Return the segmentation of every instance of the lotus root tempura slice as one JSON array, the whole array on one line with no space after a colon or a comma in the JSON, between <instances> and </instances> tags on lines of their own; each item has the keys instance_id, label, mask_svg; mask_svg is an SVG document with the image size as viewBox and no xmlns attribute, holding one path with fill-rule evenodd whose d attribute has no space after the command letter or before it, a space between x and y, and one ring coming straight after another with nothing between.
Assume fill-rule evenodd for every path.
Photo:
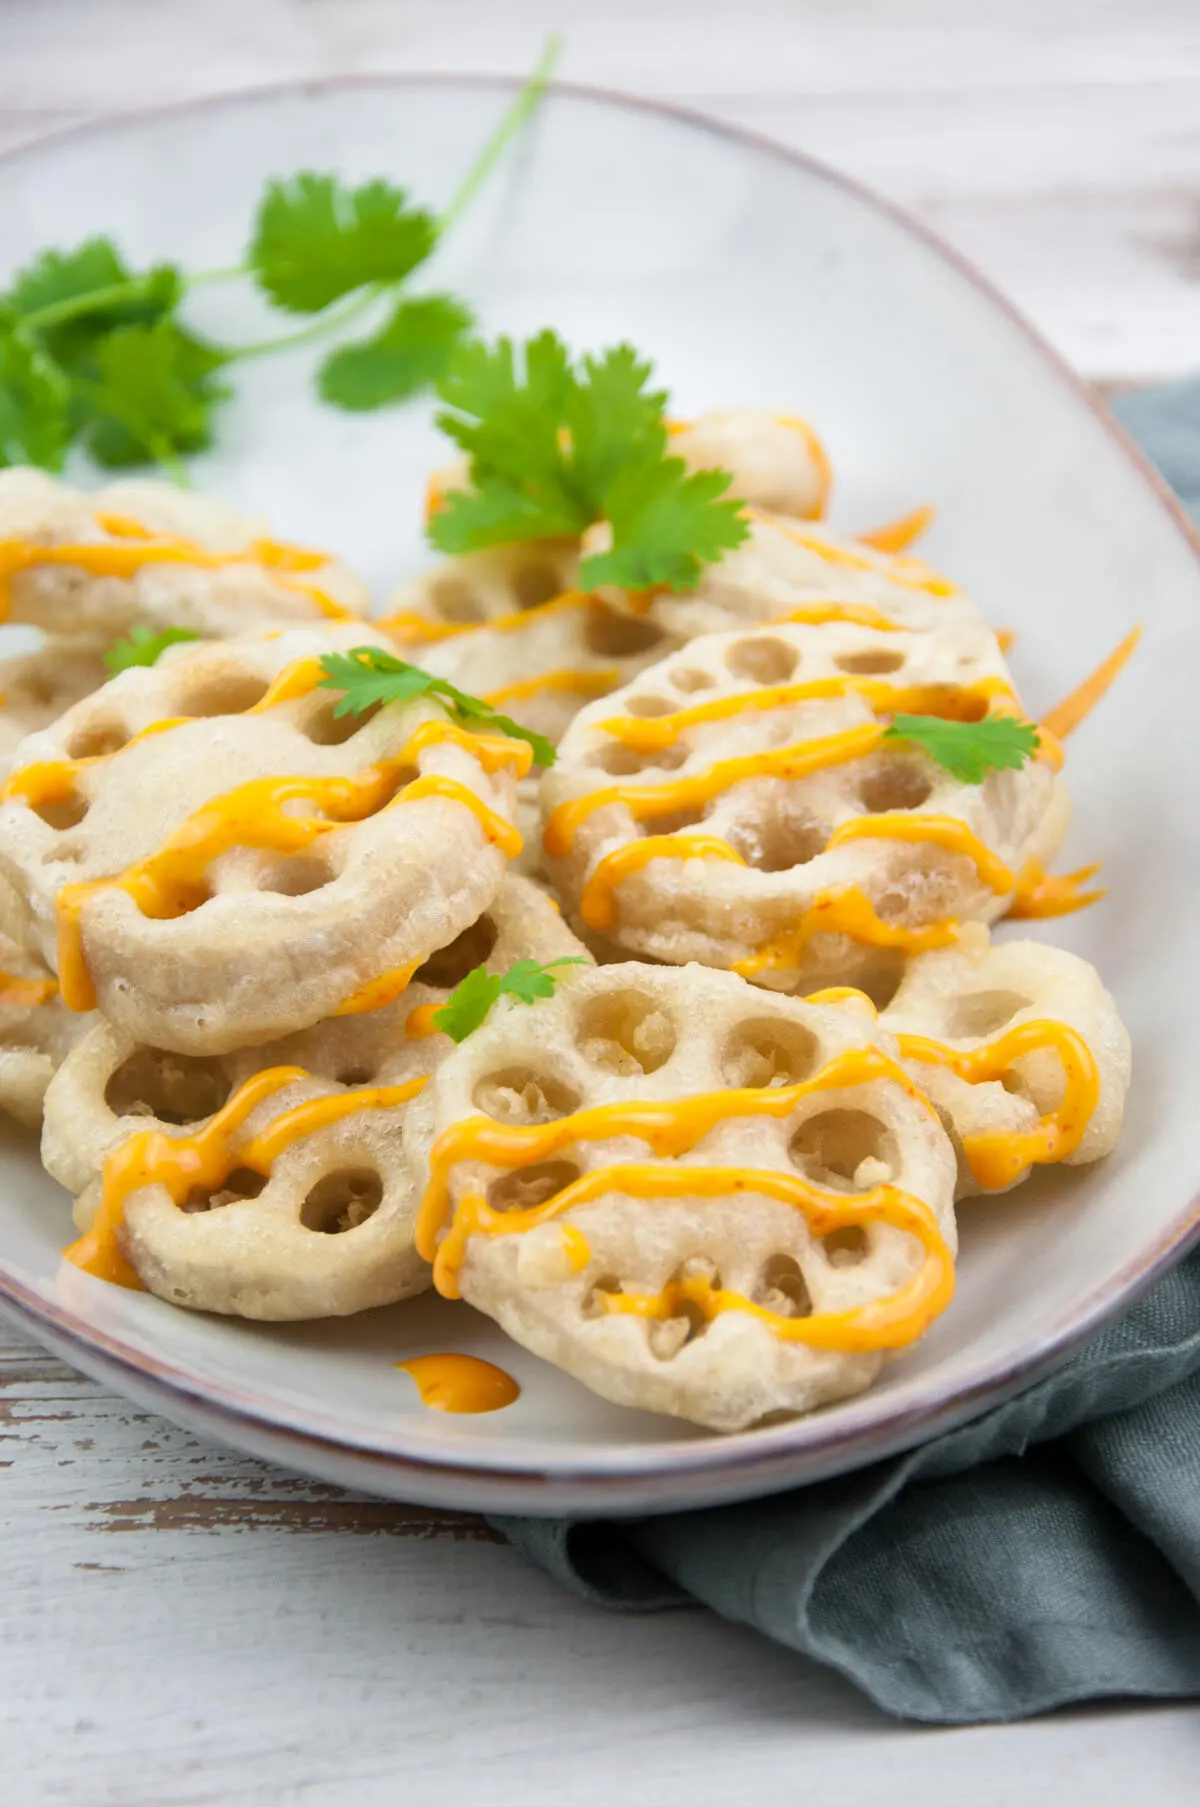
<instances>
[{"instance_id":1,"label":"lotus root tempura slice","mask_svg":"<svg viewBox=\"0 0 1200 1807\"><path fill-rule=\"evenodd\" d=\"M530 1006L500 1004L442 1065L414 1114L414 1136L430 1150L431 1182L423 1207L418 1246L436 1262L436 1284L491 1315L516 1340L610 1399L729 1431L857 1393L870 1384L886 1357L914 1341L948 1300L952 1286L954 1156L936 1115L885 1052L870 1015L763 994L729 973L627 964L566 975L553 999Z\"/></svg>"}]
</instances>

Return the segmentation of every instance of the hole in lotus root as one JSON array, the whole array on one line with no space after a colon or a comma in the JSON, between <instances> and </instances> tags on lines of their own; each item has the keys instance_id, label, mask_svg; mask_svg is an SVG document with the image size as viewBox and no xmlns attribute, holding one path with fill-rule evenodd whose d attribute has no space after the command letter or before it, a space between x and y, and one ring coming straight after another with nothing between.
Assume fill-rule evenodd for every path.
<instances>
[{"instance_id":1,"label":"hole in lotus root","mask_svg":"<svg viewBox=\"0 0 1200 1807\"><path fill-rule=\"evenodd\" d=\"M604 1297L619 1293L622 1289L620 1280L617 1276L609 1274L598 1278L588 1290L581 1303L580 1309L585 1318L593 1319L608 1315Z\"/></svg>"},{"instance_id":2,"label":"hole in lotus root","mask_svg":"<svg viewBox=\"0 0 1200 1807\"><path fill-rule=\"evenodd\" d=\"M485 619L486 611L482 602L470 584L460 577L449 575L436 579L430 589L430 599L437 612L445 621L465 625L479 624Z\"/></svg>"},{"instance_id":3,"label":"hole in lotus root","mask_svg":"<svg viewBox=\"0 0 1200 1807\"><path fill-rule=\"evenodd\" d=\"M847 1225L834 1230L821 1239L826 1257L832 1267L843 1268L859 1265L867 1256L869 1249L869 1238L864 1228L857 1225Z\"/></svg>"},{"instance_id":4,"label":"hole in lotus root","mask_svg":"<svg viewBox=\"0 0 1200 1807\"><path fill-rule=\"evenodd\" d=\"M41 854L41 864L46 865L57 863L76 863L84 857L85 849L81 841L75 840L54 845Z\"/></svg>"},{"instance_id":5,"label":"hole in lotus root","mask_svg":"<svg viewBox=\"0 0 1200 1807\"><path fill-rule=\"evenodd\" d=\"M812 1314L812 1301L803 1272L795 1258L787 1253L775 1253L765 1262L752 1294L754 1302L779 1316L790 1318L802 1318Z\"/></svg>"},{"instance_id":6,"label":"hole in lotus root","mask_svg":"<svg viewBox=\"0 0 1200 1807\"><path fill-rule=\"evenodd\" d=\"M1008 1024L1018 1011L1029 1006L1031 1000L1014 992L1001 990L968 994L948 1001L948 1023L945 1033L953 1037L985 1037L995 1033Z\"/></svg>"},{"instance_id":7,"label":"hole in lotus root","mask_svg":"<svg viewBox=\"0 0 1200 1807\"><path fill-rule=\"evenodd\" d=\"M639 655L649 651L661 643L665 636L659 627L643 619L618 614L596 603L588 607L583 638L589 651L602 658L619 658Z\"/></svg>"},{"instance_id":8,"label":"hole in lotus root","mask_svg":"<svg viewBox=\"0 0 1200 1807\"><path fill-rule=\"evenodd\" d=\"M336 1083L348 1088L357 1088L370 1085L374 1077L374 1069L367 1066L348 1067L335 1075Z\"/></svg>"},{"instance_id":9,"label":"hole in lotus root","mask_svg":"<svg viewBox=\"0 0 1200 1807\"><path fill-rule=\"evenodd\" d=\"M1033 1093L1028 1083L1022 1075L1010 1069L1001 1076L1000 1083L1007 1094L1028 1102L1034 1102Z\"/></svg>"},{"instance_id":10,"label":"hole in lotus root","mask_svg":"<svg viewBox=\"0 0 1200 1807\"><path fill-rule=\"evenodd\" d=\"M67 743L67 756L72 759L94 758L114 754L128 743L130 736L125 724L117 717L95 717L74 732Z\"/></svg>"},{"instance_id":11,"label":"hole in lotus root","mask_svg":"<svg viewBox=\"0 0 1200 1807\"><path fill-rule=\"evenodd\" d=\"M641 753L619 741L612 740L606 742L589 756L589 763L614 776L629 776L650 768L668 771L677 769L683 765L688 755L688 748L680 742L652 753Z\"/></svg>"},{"instance_id":12,"label":"hole in lotus root","mask_svg":"<svg viewBox=\"0 0 1200 1807\"><path fill-rule=\"evenodd\" d=\"M189 1191L180 1208L186 1214L195 1214L256 1198L266 1186L266 1177L248 1168L237 1168L230 1173L219 1187L213 1189L198 1187Z\"/></svg>"},{"instance_id":13,"label":"hole in lotus root","mask_svg":"<svg viewBox=\"0 0 1200 1807\"><path fill-rule=\"evenodd\" d=\"M581 1170L576 1163L556 1158L516 1169L491 1182L487 1192L487 1204L496 1212L522 1211L534 1209L544 1204L579 1178Z\"/></svg>"},{"instance_id":14,"label":"hole in lotus root","mask_svg":"<svg viewBox=\"0 0 1200 1807\"><path fill-rule=\"evenodd\" d=\"M378 704L360 713L336 714L339 700L336 696L319 699L300 724L301 731L310 742L317 745L330 746L343 744L355 735L378 711Z\"/></svg>"},{"instance_id":15,"label":"hole in lotus root","mask_svg":"<svg viewBox=\"0 0 1200 1807\"><path fill-rule=\"evenodd\" d=\"M799 664L799 654L793 646L777 638L765 637L739 640L726 652L726 665L734 676L762 684L778 684L787 682Z\"/></svg>"},{"instance_id":16,"label":"hole in lotus root","mask_svg":"<svg viewBox=\"0 0 1200 1807\"><path fill-rule=\"evenodd\" d=\"M299 897L321 889L332 881L334 875L324 860L314 856L298 855L272 863L259 875L258 890L290 897Z\"/></svg>"},{"instance_id":17,"label":"hole in lotus root","mask_svg":"<svg viewBox=\"0 0 1200 1807\"><path fill-rule=\"evenodd\" d=\"M185 687L176 711L182 716L199 718L241 714L252 708L267 692L269 682L251 673L226 667L207 672L197 671Z\"/></svg>"},{"instance_id":18,"label":"hole in lotus root","mask_svg":"<svg viewBox=\"0 0 1200 1807\"><path fill-rule=\"evenodd\" d=\"M369 1168L338 1170L324 1176L308 1193L301 1207L300 1222L306 1229L325 1234L337 1234L354 1229L369 1219L380 1206L383 1196L383 1182L378 1173Z\"/></svg>"},{"instance_id":19,"label":"hole in lotus root","mask_svg":"<svg viewBox=\"0 0 1200 1807\"><path fill-rule=\"evenodd\" d=\"M714 686L716 681L712 675L702 669L691 667L682 667L668 673L670 681L676 689L685 694L689 694Z\"/></svg>"},{"instance_id":20,"label":"hole in lotus root","mask_svg":"<svg viewBox=\"0 0 1200 1807\"><path fill-rule=\"evenodd\" d=\"M793 815L784 804L770 811L764 820L730 824L724 836L749 866L767 872L785 871L807 863L824 851L829 839L829 829L804 811L797 810Z\"/></svg>"},{"instance_id":21,"label":"hole in lotus root","mask_svg":"<svg viewBox=\"0 0 1200 1807\"><path fill-rule=\"evenodd\" d=\"M650 718L668 715L675 711L675 705L672 700L651 694L632 696L626 700L625 709L628 714L635 717Z\"/></svg>"},{"instance_id":22,"label":"hole in lotus root","mask_svg":"<svg viewBox=\"0 0 1200 1807\"><path fill-rule=\"evenodd\" d=\"M514 1067L484 1076L475 1086L473 1100L477 1108L490 1117L504 1123L529 1125L548 1122L567 1115L577 1108L580 1101L578 1093L554 1077L525 1067Z\"/></svg>"},{"instance_id":23,"label":"hole in lotus root","mask_svg":"<svg viewBox=\"0 0 1200 1807\"><path fill-rule=\"evenodd\" d=\"M476 967L486 962L495 947L499 931L489 915L485 914L461 933L448 946L433 953L416 971L413 981L441 989L453 989Z\"/></svg>"},{"instance_id":24,"label":"hole in lotus root","mask_svg":"<svg viewBox=\"0 0 1200 1807\"><path fill-rule=\"evenodd\" d=\"M513 576L512 585L518 607L523 610L538 607L551 600L560 593L561 589L557 573L551 566L541 562L537 562L518 568Z\"/></svg>"},{"instance_id":25,"label":"hole in lotus root","mask_svg":"<svg viewBox=\"0 0 1200 1807\"><path fill-rule=\"evenodd\" d=\"M880 675L895 672L905 664L907 655L899 650L883 648L870 648L857 652L841 654L835 658L835 663L840 670L853 675Z\"/></svg>"},{"instance_id":26,"label":"hole in lotus root","mask_svg":"<svg viewBox=\"0 0 1200 1807\"><path fill-rule=\"evenodd\" d=\"M740 1024L727 1040L721 1058L722 1075L727 1085L736 1088L762 1088L798 1084L808 1078L815 1069L819 1055L819 1042L806 1025L780 1018L767 1017Z\"/></svg>"},{"instance_id":27,"label":"hole in lotus root","mask_svg":"<svg viewBox=\"0 0 1200 1807\"><path fill-rule=\"evenodd\" d=\"M647 836L662 836L686 831L698 825L704 821L708 812L708 804L683 809L663 815L658 815L639 824L640 833Z\"/></svg>"},{"instance_id":28,"label":"hole in lotus root","mask_svg":"<svg viewBox=\"0 0 1200 1807\"><path fill-rule=\"evenodd\" d=\"M73 789L64 797L35 802L31 806L35 814L50 828L61 831L77 826L86 816L89 806L87 800ZM56 859L61 858L61 849L56 849L51 856Z\"/></svg>"},{"instance_id":29,"label":"hole in lotus root","mask_svg":"<svg viewBox=\"0 0 1200 1807\"><path fill-rule=\"evenodd\" d=\"M914 809L928 799L933 787L931 781L916 765L899 759L888 759L871 769L860 782L858 794L863 809L871 814L897 810Z\"/></svg>"},{"instance_id":30,"label":"hole in lotus root","mask_svg":"<svg viewBox=\"0 0 1200 1807\"><path fill-rule=\"evenodd\" d=\"M577 1023L577 1038L583 1054L593 1065L622 1076L655 1072L669 1060L676 1046L676 1031L670 1016L651 998L634 990L618 989L597 996L584 1006Z\"/></svg>"},{"instance_id":31,"label":"hole in lotus root","mask_svg":"<svg viewBox=\"0 0 1200 1807\"><path fill-rule=\"evenodd\" d=\"M789 1157L814 1184L836 1190L867 1190L893 1180L900 1169L895 1137L878 1118L862 1110L834 1109L811 1116L798 1127L789 1144Z\"/></svg>"},{"instance_id":32,"label":"hole in lotus root","mask_svg":"<svg viewBox=\"0 0 1200 1807\"><path fill-rule=\"evenodd\" d=\"M171 1125L191 1125L216 1113L226 1101L231 1091L231 1082L216 1061L142 1046L130 1056L111 1074L104 1091L105 1104L117 1116L149 1117Z\"/></svg>"}]
</instances>

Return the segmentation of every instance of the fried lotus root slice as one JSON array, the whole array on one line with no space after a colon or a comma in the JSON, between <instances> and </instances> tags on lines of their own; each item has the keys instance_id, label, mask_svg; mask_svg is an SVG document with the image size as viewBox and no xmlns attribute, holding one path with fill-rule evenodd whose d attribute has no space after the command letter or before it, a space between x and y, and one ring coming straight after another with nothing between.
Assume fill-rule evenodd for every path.
<instances>
[{"instance_id":1,"label":"fried lotus root slice","mask_svg":"<svg viewBox=\"0 0 1200 1807\"><path fill-rule=\"evenodd\" d=\"M881 738L895 711L976 719L993 707L1019 709L995 638L978 617L959 613L934 631L884 633L848 623L797 624L703 637L579 714L562 741L558 763L543 779L544 842L551 879L584 926L634 953L679 965L691 960L736 970L764 986L795 992L851 983L880 996L895 986L905 957L954 940L957 919L992 921L1010 905L1025 863L1051 857L1066 826L1065 794L1048 760L988 773L982 785L963 784L918 747Z\"/></svg>"},{"instance_id":2,"label":"fried lotus root slice","mask_svg":"<svg viewBox=\"0 0 1200 1807\"><path fill-rule=\"evenodd\" d=\"M693 420L675 423L670 430L669 453L683 459L691 471L719 468L729 472L733 480L726 494L782 515L812 519L824 514L831 485L831 469L825 449L813 429L800 417L764 410L743 408L708 411Z\"/></svg>"},{"instance_id":3,"label":"fried lotus root slice","mask_svg":"<svg viewBox=\"0 0 1200 1807\"><path fill-rule=\"evenodd\" d=\"M0 774L7 771L18 746L27 734L51 723L69 707L98 689L109 677L101 647L51 636L38 648L0 660Z\"/></svg>"},{"instance_id":4,"label":"fried lotus root slice","mask_svg":"<svg viewBox=\"0 0 1200 1807\"><path fill-rule=\"evenodd\" d=\"M43 1100L55 1071L93 1020L75 1015L63 1006L53 976L0 933L0 1109L28 1127L36 1128L42 1120Z\"/></svg>"},{"instance_id":5,"label":"fried lotus root slice","mask_svg":"<svg viewBox=\"0 0 1200 1807\"><path fill-rule=\"evenodd\" d=\"M410 657L469 692L483 696L524 725L557 743L577 713L588 701L617 689L681 642L652 620L618 613L577 592L569 592L561 598L525 612L408 652Z\"/></svg>"},{"instance_id":6,"label":"fried lotus root slice","mask_svg":"<svg viewBox=\"0 0 1200 1807\"><path fill-rule=\"evenodd\" d=\"M389 599L388 610L381 623L398 637L416 644L540 608L574 588L578 573L578 544L572 539L531 540L448 558L396 586Z\"/></svg>"},{"instance_id":7,"label":"fried lotus root slice","mask_svg":"<svg viewBox=\"0 0 1200 1807\"><path fill-rule=\"evenodd\" d=\"M1119 1135L1130 1076L1130 1040L1112 999L1092 965L1063 949L1033 941L990 942L980 930L956 946L917 957L908 965L901 986L879 1021L897 1039L904 1067L939 1110L955 1144L959 1165L959 1196L1006 1189L1026 1178L1033 1163L1087 1164L1109 1154Z\"/></svg>"},{"instance_id":8,"label":"fried lotus root slice","mask_svg":"<svg viewBox=\"0 0 1200 1807\"><path fill-rule=\"evenodd\" d=\"M390 704L371 715L336 715L337 693L321 684L320 656L370 638L361 627L342 626L179 650L155 668L129 670L26 744L0 804L0 868L23 896L43 959L56 965L68 1005L87 1009L94 996L109 1019L143 1041L185 1053L214 1053L272 1039L344 1010L364 1009L487 909L518 842L512 823L515 775L529 766L525 742L463 730L429 699Z\"/></svg>"},{"instance_id":9,"label":"fried lotus root slice","mask_svg":"<svg viewBox=\"0 0 1200 1807\"><path fill-rule=\"evenodd\" d=\"M375 1010L332 1018L264 1046L217 1055L179 1054L150 1046L100 1018L75 1046L55 1076L47 1093L42 1143L43 1165L66 1189L79 1196L99 1176L106 1156L140 1130L153 1129L168 1137L191 1135L230 1099L237 1087L264 1069L296 1066L323 1081L350 1088L392 1086L429 1072L454 1044L428 1020L465 976L478 964L500 974L521 958L542 962L585 953L548 899L526 880L507 874L487 911L446 947L433 953L398 997Z\"/></svg>"},{"instance_id":10,"label":"fried lotus root slice","mask_svg":"<svg viewBox=\"0 0 1200 1807\"><path fill-rule=\"evenodd\" d=\"M205 639L238 634L258 624L302 623L365 613L370 601L360 581L329 556L267 539L261 524L207 498L183 494L167 483L128 482L85 493L33 469L0 472L0 565L11 621L34 624L55 635L108 643L138 627L186 629Z\"/></svg>"},{"instance_id":11,"label":"fried lotus root slice","mask_svg":"<svg viewBox=\"0 0 1200 1807\"><path fill-rule=\"evenodd\" d=\"M674 970L631 964L574 973L543 1004L497 1008L443 1064L414 1115L414 1137L431 1142L431 1184L423 1204L417 1245L436 1262L434 1283L491 1315L516 1340L610 1399L729 1431L864 1390L888 1354L916 1340L952 1291L954 1158L935 1114L884 1052L870 1016L758 994L735 976L697 968Z\"/></svg>"},{"instance_id":12,"label":"fried lotus root slice","mask_svg":"<svg viewBox=\"0 0 1200 1807\"><path fill-rule=\"evenodd\" d=\"M276 1068L231 1097L222 1113L190 1137L137 1136L118 1150L75 1209L84 1237L68 1254L78 1264L130 1285L136 1280L171 1304L259 1320L278 1321L343 1316L407 1298L426 1289L430 1271L413 1247L418 1194L404 1146L410 1087L346 1090L292 1068ZM131 1152L138 1166L126 1190L121 1163Z\"/></svg>"}]
</instances>

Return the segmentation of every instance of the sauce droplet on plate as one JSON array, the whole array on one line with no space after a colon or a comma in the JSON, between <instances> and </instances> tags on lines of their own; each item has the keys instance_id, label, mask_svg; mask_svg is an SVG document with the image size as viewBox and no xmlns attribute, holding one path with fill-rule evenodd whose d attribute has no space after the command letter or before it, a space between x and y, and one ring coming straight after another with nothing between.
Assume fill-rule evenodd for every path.
<instances>
[{"instance_id":1,"label":"sauce droplet on plate","mask_svg":"<svg viewBox=\"0 0 1200 1807\"><path fill-rule=\"evenodd\" d=\"M412 1376L418 1387L423 1405L430 1409L457 1414L476 1414L503 1409L515 1401L520 1391L518 1384L509 1374L494 1364L466 1354L442 1353L415 1357L394 1365Z\"/></svg>"}]
</instances>

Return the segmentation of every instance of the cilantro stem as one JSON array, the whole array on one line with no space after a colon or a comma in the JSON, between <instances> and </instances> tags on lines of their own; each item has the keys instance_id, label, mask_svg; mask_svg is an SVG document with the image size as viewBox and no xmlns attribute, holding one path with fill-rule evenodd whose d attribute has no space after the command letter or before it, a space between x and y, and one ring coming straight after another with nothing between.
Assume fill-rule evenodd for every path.
<instances>
[{"instance_id":1,"label":"cilantro stem","mask_svg":"<svg viewBox=\"0 0 1200 1807\"><path fill-rule=\"evenodd\" d=\"M183 285L186 290L218 282L240 278L251 273L253 266L249 263L244 261L235 265L192 273L183 277Z\"/></svg>"},{"instance_id":2,"label":"cilantro stem","mask_svg":"<svg viewBox=\"0 0 1200 1807\"><path fill-rule=\"evenodd\" d=\"M152 276L134 278L80 295L66 298L24 315L16 325L19 334L54 326L88 313L137 298L145 293Z\"/></svg>"},{"instance_id":3,"label":"cilantro stem","mask_svg":"<svg viewBox=\"0 0 1200 1807\"><path fill-rule=\"evenodd\" d=\"M562 48L561 34L549 36L534 69L452 197L437 225L437 237L441 237L461 216L515 134L539 102L559 60ZM243 361L319 341L359 318L377 301L402 285L379 283L367 286L339 308L327 310L319 319L295 331L229 350L228 362ZM189 278L189 286L196 281L248 273L249 265L229 270L206 273L203 278Z\"/></svg>"},{"instance_id":4,"label":"cilantro stem","mask_svg":"<svg viewBox=\"0 0 1200 1807\"><path fill-rule=\"evenodd\" d=\"M373 284L354 295L344 306L329 310L309 325L296 331L240 347L230 348L227 354L228 361L233 362L270 354L318 340L358 318L393 285Z\"/></svg>"},{"instance_id":5,"label":"cilantro stem","mask_svg":"<svg viewBox=\"0 0 1200 1807\"><path fill-rule=\"evenodd\" d=\"M511 140L537 106L557 66L564 43L561 34L556 33L547 38L535 67L483 150L455 192L440 219L438 231L439 238L456 223L489 175Z\"/></svg>"}]
</instances>

